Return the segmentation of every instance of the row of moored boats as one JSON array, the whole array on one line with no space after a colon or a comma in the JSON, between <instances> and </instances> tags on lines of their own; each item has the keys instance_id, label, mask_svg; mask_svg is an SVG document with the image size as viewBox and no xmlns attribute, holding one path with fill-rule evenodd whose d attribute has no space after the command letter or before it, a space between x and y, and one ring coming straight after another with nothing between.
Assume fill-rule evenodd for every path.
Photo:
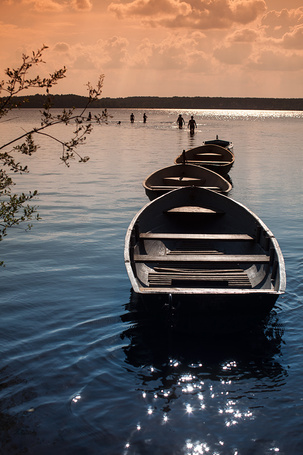
<instances>
[{"instance_id":1,"label":"row of moored boats","mask_svg":"<svg viewBox=\"0 0 303 455\"><path fill-rule=\"evenodd\" d=\"M286 281L284 260L276 238L262 220L243 205L230 198L228 194L232 187L228 174L234 163L233 143L216 138L198 147L185 151L175 159L174 165L158 170L146 178L143 184L150 201L135 215L128 228L125 241L125 264L133 291L139 303L163 321L168 309L170 323L175 329L187 332L230 332L246 330L264 320L269 314L279 296L285 291Z\"/></svg>"}]
</instances>

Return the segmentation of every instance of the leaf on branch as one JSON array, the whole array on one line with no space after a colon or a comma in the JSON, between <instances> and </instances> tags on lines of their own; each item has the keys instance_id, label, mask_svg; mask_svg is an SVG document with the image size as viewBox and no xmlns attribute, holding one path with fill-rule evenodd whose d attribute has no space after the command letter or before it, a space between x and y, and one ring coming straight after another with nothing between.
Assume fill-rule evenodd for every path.
<instances>
[{"instance_id":1,"label":"leaf on branch","mask_svg":"<svg viewBox=\"0 0 303 455\"><path fill-rule=\"evenodd\" d=\"M18 152L20 152L23 154L31 156L32 154L36 152L39 147L39 146L34 143L33 138L33 133L29 133L26 135L26 139L25 142L20 145L14 146L13 149Z\"/></svg>"}]
</instances>

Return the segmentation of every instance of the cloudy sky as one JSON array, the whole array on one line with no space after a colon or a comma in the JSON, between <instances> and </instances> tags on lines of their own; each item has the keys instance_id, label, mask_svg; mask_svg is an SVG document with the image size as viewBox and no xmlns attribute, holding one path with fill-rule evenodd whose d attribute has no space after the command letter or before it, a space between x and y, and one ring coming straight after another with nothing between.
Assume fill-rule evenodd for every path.
<instances>
[{"instance_id":1,"label":"cloudy sky","mask_svg":"<svg viewBox=\"0 0 303 455\"><path fill-rule=\"evenodd\" d=\"M50 46L44 56L46 63L43 71L52 71L65 65L68 70L67 77L52 92L86 94L86 81L94 83L102 72L105 76L103 95L110 97L143 96L211 96L252 97L303 97L303 0L0 0L0 69L17 66L23 53L28 53L44 45Z\"/></svg>"}]
</instances>

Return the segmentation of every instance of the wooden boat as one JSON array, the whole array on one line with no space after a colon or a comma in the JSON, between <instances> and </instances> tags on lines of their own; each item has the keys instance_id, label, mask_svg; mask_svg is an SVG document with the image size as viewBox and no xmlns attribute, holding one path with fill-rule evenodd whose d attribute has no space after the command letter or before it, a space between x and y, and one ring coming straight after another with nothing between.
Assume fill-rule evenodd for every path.
<instances>
[{"instance_id":1,"label":"wooden boat","mask_svg":"<svg viewBox=\"0 0 303 455\"><path fill-rule=\"evenodd\" d=\"M207 145L209 144L213 144L218 145L222 147L226 148L232 152L233 152L233 143L229 141L220 139L219 140L218 136L217 134L216 139L204 141L203 144Z\"/></svg>"},{"instance_id":2,"label":"wooden boat","mask_svg":"<svg viewBox=\"0 0 303 455\"><path fill-rule=\"evenodd\" d=\"M175 164L185 163L197 165L205 167L214 171L220 174L227 174L230 170L234 162L234 155L231 151L226 148L219 145L213 144L205 144L185 151L175 159Z\"/></svg>"},{"instance_id":3,"label":"wooden boat","mask_svg":"<svg viewBox=\"0 0 303 455\"><path fill-rule=\"evenodd\" d=\"M131 222L126 234L124 255L127 272L134 292L147 311L159 312L159 317L163 317L163 308L168 308L175 328L186 332L198 330L228 332L246 330L265 318L273 307L277 298L285 291L286 283L284 260L276 238L264 223L253 213L244 206L225 196L207 189L196 187L187 187L172 191L150 202L137 213Z\"/></svg>"},{"instance_id":4,"label":"wooden boat","mask_svg":"<svg viewBox=\"0 0 303 455\"><path fill-rule=\"evenodd\" d=\"M143 183L147 197L152 200L172 190L186 186L197 186L206 188L226 194L231 190L232 186L224 177L208 169L198 166L187 164L177 164L179 165L174 165L158 170L147 177Z\"/></svg>"}]
</instances>

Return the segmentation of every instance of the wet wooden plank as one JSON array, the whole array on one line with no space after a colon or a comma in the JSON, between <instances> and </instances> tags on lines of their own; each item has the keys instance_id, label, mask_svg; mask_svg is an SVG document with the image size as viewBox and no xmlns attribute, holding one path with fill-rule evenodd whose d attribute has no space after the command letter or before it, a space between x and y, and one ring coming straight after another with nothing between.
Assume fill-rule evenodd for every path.
<instances>
[{"instance_id":1,"label":"wet wooden plank","mask_svg":"<svg viewBox=\"0 0 303 455\"><path fill-rule=\"evenodd\" d=\"M224 214L225 212L197 206L186 206L182 207L175 207L164 212L169 214L178 213L187 213L206 214Z\"/></svg>"},{"instance_id":2,"label":"wet wooden plank","mask_svg":"<svg viewBox=\"0 0 303 455\"><path fill-rule=\"evenodd\" d=\"M175 240L173 239L196 240L217 240L240 241L250 241L254 240L253 237L247 234L216 234L200 233L196 234L190 233L186 234L180 233L140 233L140 238L145 239L170 239Z\"/></svg>"},{"instance_id":3,"label":"wet wooden plank","mask_svg":"<svg viewBox=\"0 0 303 455\"><path fill-rule=\"evenodd\" d=\"M222 254L216 255L205 255L201 254L197 255L154 255L142 255L134 254L134 261L137 262L187 262L187 261L194 262L233 262L240 263L238 262L259 263L268 263L270 259L268 255L226 255Z\"/></svg>"}]
</instances>

